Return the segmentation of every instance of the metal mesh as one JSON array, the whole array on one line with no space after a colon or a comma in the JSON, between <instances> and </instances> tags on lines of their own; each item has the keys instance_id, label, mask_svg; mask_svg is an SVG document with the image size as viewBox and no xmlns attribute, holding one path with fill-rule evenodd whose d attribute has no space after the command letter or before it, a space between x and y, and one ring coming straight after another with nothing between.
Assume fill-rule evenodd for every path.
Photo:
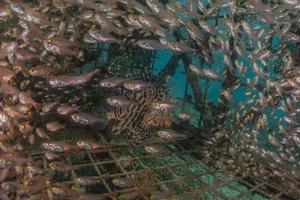
<instances>
[{"instance_id":1,"label":"metal mesh","mask_svg":"<svg viewBox=\"0 0 300 200\"><path fill-rule=\"evenodd\" d=\"M158 155L153 155L146 152L142 147L136 150L132 151L124 144L110 144L100 135L100 142L109 146L95 151L86 151L66 156L66 162L73 167L70 173L57 174L53 176L53 182L61 182L65 184L71 184L76 177L90 177L97 180L97 184L85 188L88 193L93 193L100 194L110 199L119 199L117 198L132 199L130 195L134 194L135 191L139 191L143 188L151 188L156 192L151 192L151 197L146 193L134 198L135 199L172 199L275 199L293 199L286 190L261 180L257 177L240 177L227 171L218 170L205 164L203 152L200 147L201 139L190 139L182 141L176 141L168 142L156 137L147 143L164 146L168 151ZM112 183L112 179L116 178L125 177L139 176L142 174L148 174L152 181L147 180L139 186L124 189L116 186ZM71 134L61 134L57 140L62 139L76 142L80 133ZM38 152L34 149L28 150L32 157L37 158L42 157L42 152ZM45 171L49 171L49 162L44 160ZM87 132L84 137L94 137L92 133Z\"/></svg>"},{"instance_id":2,"label":"metal mesh","mask_svg":"<svg viewBox=\"0 0 300 200\"><path fill-rule=\"evenodd\" d=\"M176 141L170 142L157 138L151 139L147 144L158 144L168 149L168 153L157 155L153 155L146 152L142 147L134 151L129 149L125 143L113 144L108 143L101 135L98 141L110 147L94 151L86 151L66 156L66 162L72 166L73 170L69 173L57 174L53 176L53 181L71 185L76 177L91 177L97 180L97 184L84 187L88 193L93 193L100 194L109 199L133 199L129 196L136 191L140 191L145 187L154 189L155 192L151 192L152 196L150 196L146 193L135 198L136 199L210 199L214 200L221 199L281 199L292 200L296 199L293 195L288 193L286 189L255 176L241 176L230 171L225 171L209 166L206 162L203 149L200 147L203 142L203 138L194 138L182 141ZM152 177L153 182L147 182L147 180L139 186L128 188L122 188L115 186L112 182L113 178L126 177L136 177L144 173ZM86 139L95 137L94 133L88 132L74 132L70 133L66 132L56 136L55 140L67 140L75 143L78 139L82 138ZM42 152L36 147L27 150L32 157L39 158L43 157ZM106 57L103 53L102 56L93 66L104 65ZM295 44L289 44L288 48L295 52L299 49L299 45ZM49 162L44 159L44 164L46 171L49 171ZM108 49L102 48L104 53Z\"/></svg>"}]
</instances>

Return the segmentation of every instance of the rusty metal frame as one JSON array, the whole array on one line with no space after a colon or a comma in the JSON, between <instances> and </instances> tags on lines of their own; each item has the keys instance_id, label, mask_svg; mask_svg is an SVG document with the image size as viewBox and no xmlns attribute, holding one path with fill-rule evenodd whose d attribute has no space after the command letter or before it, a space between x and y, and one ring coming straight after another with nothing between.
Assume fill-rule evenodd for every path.
<instances>
[{"instance_id":1,"label":"rusty metal frame","mask_svg":"<svg viewBox=\"0 0 300 200\"><path fill-rule=\"evenodd\" d=\"M139 150L131 150L125 145L115 145L109 144L101 135L100 142L107 144L108 148L91 151L81 151L78 155L86 158L78 162L72 162L72 154L66 156L66 164L70 164L74 167L71 172L69 180L62 182L64 184L72 184L75 177L82 177L82 173L78 173L78 169L88 169L93 171L92 175L86 175L97 180L103 189L99 194L110 199L117 199L122 194L128 193L140 190L145 187L154 188L158 195L165 193L169 195L167 199L174 199L184 196L190 199L206 199L205 195L210 194L215 199L255 199L254 196L257 195L266 199L274 200L279 199L293 199L291 198L284 198L290 196L286 190L277 188L269 183L256 177L239 177L229 171L224 171L205 165L205 161L200 159L203 152L199 146L199 141L195 140L175 141L165 141L161 138L154 141L149 141L150 144L160 144L171 151L156 155L143 152L142 146ZM150 184L125 189L114 187L111 182L112 178L137 176L139 173L147 171L153 173L155 182ZM235 191L236 195L230 196L222 192L222 188L226 188ZM126 161L139 165L139 169L132 167L128 168L122 164ZM165 171L169 174L168 178L160 179L159 172ZM213 183L207 183L202 180L203 177L212 177ZM201 170L196 172L190 169L195 166L202 166ZM147 159L155 161L155 165L147 164ZM33 157L40 157L42 152L32 154ZM182 187L182 191L178 191L171 186ZM148 195L141 195L140 199L149 199ZM44 165L47 172L48 161L44 160ZM164 162L166 158L172 159L172 163ZM120 160L120 152L127 158ZM175 171L179 169L183 170L181 174ZM189 156L190 162L183 158ZM74 137L68 141L76 141ZM193 181L193 185L189 185L189 181ZM241 187L234 186L239 184ZM190 147L188 150L186 146Z\"/></svg>"}]
</instances>

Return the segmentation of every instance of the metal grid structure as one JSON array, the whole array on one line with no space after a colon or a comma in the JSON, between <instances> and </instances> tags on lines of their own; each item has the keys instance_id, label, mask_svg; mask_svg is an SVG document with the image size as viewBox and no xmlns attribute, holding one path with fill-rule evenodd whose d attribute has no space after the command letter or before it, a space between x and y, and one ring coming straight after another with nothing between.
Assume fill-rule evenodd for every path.
<instances>
[{"instance_id":1,"label":"metal grid structure","mask_svg":"<svg viewBox=\"0 0 300 200\"><path fill-rule=\"evenodd\" d=\"M204 141L200 137L179 141L166 141L160 138L155 138L147 143L152 144L159 145L166 150L162 153L153 155L145 151L143 147L133 151L124 144L109 144L104 138L100 136L100 141L108 147L94 151L85 151L75 155L69 154L65 159L68 164L72 165L72 169L70 173L65 173L54 181L69 184L77 177L88 177L97 180L97 184L85 188L87 192L100 194L106 199L210 199L246 199L287 199L295 200L286 190L270 184L264 181L259 180L259 177L239 177L230 172L215 169L206 165L200 145ZM154 178L152 182L147 180L141 185L129 188L121 188L116 186L111 182L115 178L136 177L141 174L148 174ZM69 134L63 135L64 139L71 141L76 142L80 134L73 133L71 139ZM36 148L29 151L32 157L37 158L42 157L42 153ZM145 188L151 188L151 197L145 192ZM44 164L46 171L49 165L48 161L44 160ZM88 136L95 137L86 133L85 138Z\"/></svg>"},{"instance_id":2,"label":"metal grid structure","mask_svg":"<svg viewBox=\"0 0 300 200\"><path fill-rule=\"evenodd\" d=\"M286 189L269 183L259 177L249 176L241 176L228 171L220 170L206 164L201 147L205 138L198 136L195 138L179 141L166 141L160 138L153 139L147 143L159 145L168 151L162 154L154 155L146 152L142 147L136 150L129 149L126 144L110 144L101 135L97 139L108 147L94 151L85 151L75 155L69 154L65 159L67 163L72 166L73 170L65 175L54 177L54 181L72 185L74 179L78 177L90 177L97 180L97 184L85 188L88 193L92 193L99 194L108 199L198 199L204 199L219 200L223 199L244 200L256 199L260 200L267 199L274 200L278 199L289 200L297 200ZM116 186L111 182L114 178L138 176L142 173L147 173L153 176L155 182L128 188L121 188ZM84 137L84 139L95 138L94 133L89 134L88 132L83 133L72 132L72 136L70 133L62 133L53 140L67 140L74 143L80 138ZM90 65L94 67L105 65L106 59L107 48L102 48L99 59ZM40 159L43 155L40 148L27 149L31 156L35 158ZM154 188L151 198L143 188ZM300 45L294 44L290 48L296 52L300 49ZM49 162L44 159L44 164L46 171L49 171Z\"/></svg>"},{"instance_id":3,"label":"metal grid structure","mask_svg":"<svg viewBox=\"0 0 300 200\"><path fill-rule=\"evenodd\" d=\"M97 180L97 184L85 188L88 193L92 193L99 194L108 199L198 199L204 199L219 200L223 199L244 200L257 199L261 200L266 199L274 200L278 199L289 200L297 200L286 189L269 183L259 177L249 176L240 176L229 171L220 170L206 164L201 145L206 138L199 137L180 141L166 141L159 138L150 141L146 144L154 144L159 145L168 151L162 154L154 155L146 152L142 147L136 150L129 149L126 144L110 144L101 135L97 139L108 147L94 151L85 151L75 155L68 155L65 160L74 170L58 178L54 178L54 181L72 185L74 179L78 177L90 177ZM147 173L153 176L154 182L134 187L126 188L121 188L116 186L111 182L114 178L138 176L142 173ZM59 140L63 139L75 143L81 136L85 139L94 138L94 134L72 132L72 136L68 133L62 133L54 139ZM40 159L43 155L40 148L33 148L28 150L32 157ZM92 63L92 67L105 65L106 61L106 54L102 53L99 59ZM155 188L151 197L141 189L145 188ZM49 162L44 159L44 164L46 171L49 171ZM291 48L296 52L300 46L294 44ZM107 52L108 48L102 48L100 52Z\"/></svg>"}]
</instances>

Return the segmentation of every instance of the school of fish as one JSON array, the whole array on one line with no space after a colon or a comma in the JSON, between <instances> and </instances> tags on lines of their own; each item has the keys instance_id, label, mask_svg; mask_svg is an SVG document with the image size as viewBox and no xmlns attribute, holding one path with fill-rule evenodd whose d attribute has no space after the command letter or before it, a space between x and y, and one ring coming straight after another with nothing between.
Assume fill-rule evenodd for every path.
<instances>
[{"instance_id":1,"label":"school of fish","mask_svg":"<svg viewBox=\"0 0 300 200\"><path fill-rule=\"evenodd\" d=\"M85 0L2 0L0 4L0 186L0 200L51 199L106 199L107 197L89 193L83 187L96 184L99 180L87 177L77 177L68 184L54 183L44 166L44 162L30 157L23 151L29 146L39 144L45 158L49 163L48 170L70 172L75 168L63 159L68 155L84 151L93 151L111 147L92 139L78 139L75 144L64 140L57 141L52 139L63 132L67 132L91 130L110 139L123 138L131 151L141 146L148 153L157 156L169 153L169 150L158 144L144 144L155 135L163 140L187 140L187 135L172 128L175 123L187 124L193 115L184 109L180 109L180 104L169 95L167 80L146 79L143 72L139 78L115 75L110 72L112 65L100 66L79 74L76 70L89 58L87 47L102 43L118 48L139 48L149 52L164 50L180 57L185 65L184 72L194 93L192 102L205 125L209 139L204 147L203 153L209 163L221 169L229 169L243 175L252 174L268 178L266 174L273 174L272 179L278 178L294 194L299 196L300 174L300 120L299 116L300 76L300 0L263 1L259 0L232 1L228 0L188 0L184 3L173 0L166 1L152 0L111 0L107 1ZM120 188L140 187L136 191L122 194L122 199L137 199L142 195L154 193L155 189L146 185L156 182L145 175L138 177L116 178L111 183ZM221 84L220 94L218 98L218 110L209 112L205 109L213 107L206 103L206 92L211 84ZM233 103L235 90L242 89L246 99ZM222 67L215 68L215 54L222 52ZM298 54L290 51L287 44L295 44L299 46ZM257 156L268 163L267 167L254 161ZM281 63L280 72L275 74L276 61ZM276 36L280 42L275 48L273 41ZM204 91L198 87L200 82L206 84ZM99 103L103 104L100 112L94 106ZM209 123L215 123L213 127L206 128ZM269 148L262 147L262 139ZM281 170L287 165L290 167L285 171ZM179 114L175 114L175 109L179 109Z\"/></svg>"}]
</instances>

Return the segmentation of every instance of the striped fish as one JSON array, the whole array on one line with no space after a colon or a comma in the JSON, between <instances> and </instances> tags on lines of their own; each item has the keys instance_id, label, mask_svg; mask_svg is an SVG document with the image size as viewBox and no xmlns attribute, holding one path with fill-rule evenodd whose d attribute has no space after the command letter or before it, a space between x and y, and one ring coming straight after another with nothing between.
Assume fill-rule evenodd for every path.
<instances>
[{"instance_id":1,"label":"striped fish","mask_svg":"<svg viewBox=\"0 0 300 200\"><path fill-rule=\"evenodd\" d=\"M115 108L111 113L110 111L107 115L108 118L114 120L114 123L111 128L111 133L114 135L126 134L128 144L132 149L142 144L143 141L151 136L152 129L158 127L167 126L171 126L171 119L170 114L164 111L155 110L151 108L152 103L163 99L166 97L166 93L164 89L151 87L142 91L133 93L127 94L127 98L134 101L138 103L128 106Z\"/></svg>"}]
</instances>

